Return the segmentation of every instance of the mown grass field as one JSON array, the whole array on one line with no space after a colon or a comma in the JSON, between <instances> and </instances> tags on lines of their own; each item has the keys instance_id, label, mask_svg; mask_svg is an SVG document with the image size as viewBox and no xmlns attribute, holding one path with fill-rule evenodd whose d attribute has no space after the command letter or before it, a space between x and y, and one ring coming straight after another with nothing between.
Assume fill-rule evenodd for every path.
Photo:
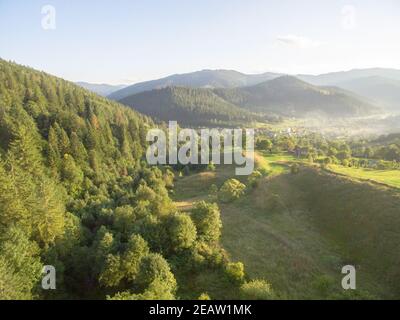
<instances>
[{"instance_id":1,"label":"mown grass field","mask_svg":"<svg viewBox=\"0 0 400 320\"><path fill-rule=\"evenodd\" d=\"M338 165L330 165L329 169L336 173L359 179L366 180L377 181L375 182L386 184L393 187L400 188L400 170L376 170L365 168L356 168L346 167Z\"/></svg>"},{"instance_id":2,"label":"mown grass field","mask_svg":"<svg viewBox=\"0 0 400 320\"><path fill-rule=\"evenodd\" d=\"M400 261L400 231L400 198L396 191L330 174L314 168L304 166L297 175L290 174L289 164L297 160L289 155L272 155L258 153L256 157L257 166L269 169L271 173L256 189L250 190L240 199L232 203L226 204L219 203L223 225L222 244L233 261L244 261L247 274L252 278L263 278L270 282L281 299L316 299L320 298L345 297L341 285L341 267L346 264L355 264L358 269L357 280L358 292L368 291L375 298L391 298L400 296L400 271L396 271ZM247 178L234 176L234 166L217 166L216 171L198 173L177 179L174 198L179 203L186 203L182 210L189 210L194 201L208 199L210 186L215 183L219 188L226 179L233 177L238 178L245 183ZM200 283L207 281L207 277L192 280ZM217 282L213 285L219 287L224 285ZM216 281L217 277L212 276L210 281Z\"/></svg>"}]
</instances>

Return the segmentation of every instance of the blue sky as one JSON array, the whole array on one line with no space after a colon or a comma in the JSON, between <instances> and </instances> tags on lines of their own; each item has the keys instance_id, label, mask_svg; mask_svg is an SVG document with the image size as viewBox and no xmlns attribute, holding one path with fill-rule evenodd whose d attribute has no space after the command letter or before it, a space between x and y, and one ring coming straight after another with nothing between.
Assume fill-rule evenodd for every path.
<instances>
[{"instance_id":1,"label":"blue sky","mask_svg":"<svg viewBox=\"0 0 400 320\"><path fill-rule=\"evenodd\" d=\"M325 1L307 0L282 0L278 1L256 0L144 0L138 1L112 0L54 0L0 0L0 57L33 67L73 81L79 80L98 83L132 83L160 77L175 73L181 73L204 69L233 69L248 73L275 71L287 73L318 73L368 67L385 67L400 68L400 1L394 0ZM42 28L42 20L45 16L41 12L43 5L51 5L56 9L55 29L47 30Z\"/></svg>"}]
</instances>

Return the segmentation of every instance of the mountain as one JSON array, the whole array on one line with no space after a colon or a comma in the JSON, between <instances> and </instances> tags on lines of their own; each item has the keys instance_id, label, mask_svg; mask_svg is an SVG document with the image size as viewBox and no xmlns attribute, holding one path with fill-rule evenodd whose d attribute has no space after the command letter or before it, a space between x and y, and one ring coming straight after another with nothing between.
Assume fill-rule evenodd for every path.
<instances>
[{"instance_id":1,"label":"mountain","mask_svg":"<svg viewBox=\"0 0 400 320\"><path fill-rule=\"evenodd\" d=\"M374 103L383 107L387 110L393 112L400 112L400 70L392 69L372 68L370 69L359 69L342 72L329 73L316 76L304 75L299 75L298 77L303 80L316 85L334 85L349 90L366 97L372 100Z\"/></svg>"},{"instance_id":2,"label":"mountain","mask_svg":"<svg viewBox=\"0 0 400 320\"><path fill-rule=\"evenodd\" d=\"M170 86L177 86L199 88L229 88L252 85L277 77L279 74L269 72L261 74L250 75L231 70L203 70L195 72L182 74L176 74L160 79L138 83L112 93L108 97L114 100L121 100L127 97L140 92L163 88Z\"/></svg>"},{"instance_id":3,"label":"mountain","mask_svg":"<svg viewBox=\"0 0 400 320\"><path fill-rule=\"evenodd\" d=\"M379 112L379 109L368 102L350 92L334 87L318 87L291 76L282 76L253 86L229 89L215 89L214 92L226 101L254 112L266 113L271 112L286 116L301 117L306 117L312 115L323 115L331 117L345 117L364 116Z\"/></svg>"},{"instance_id":4,"label":"mountain","mask_svg":"<svg viewBox=\"0 0 400 320\"><path fill-rule=\"evenodd\" d=\"M213 89L180 87L169 87L136 93L119 101L144 114L164 121L175 120L185 125L233 125L247 123L254 120L261 120L261 116L287 116L300 118L317 115L332 117L349 117L364 116L378 113L380 109L371 104L363 98L343 89L334 87L317 87L291 76L283 76L251 86L247 86L235 88L217 88Z\"/></svg>"},{"instance_id":5,"label":"mountain","mask_svg":"<svg viewBox=\"0 0 400 320\"><path fill-rule=\"evenodd\" d=\"M85 82L76 82L76 84L88 90L105 97L116 91L117 91L126 87L128 85L118 85L100 84L96 84Z\"/></svg>"},{"instance_id":6,"label":"mountain","mask_svg":"<svg viewBox=\"0 0 400 320\"><path fill-rule=\"evenodd\" d=\"M364 96L369 99L375 104L383 107L390 111L399 111L398 99L399 93L398 87L400 80L400 70L384 68L370 68L368 69L355 69L347 71L335 72L317 75L300 74L295 77L315 86L333 86L352 91L360 96ZM204 70L195 72L182 74L176 74L160 79L138 83L121 89L111 93L108 97L114 100L121 100L132 95L140 92L163 88L170 86L178 86L196 88L236 88L253 86L282 76L282 74L269 72L261 74L246 74L231 70Z\"/></svg>"},{"instance_id":7,"label":"mountain","mask_svg":"<svg viewBox=\"0 0 400 320\"><path fill-rule=\"evenodd\" d=\"M338 83L337 85L341 87L352 91L374 101L377 105L381 105L390 111L400 112L400 80L396 80L379 76L370 76L368 77L358 78Z\"/></svg>"},{"instance_id":8,"label":"mountain","mask_svg":"<svg viewBox=\"0 0 400 320\"><path fill-rule=\"evenodd\" d=\"M300 74L296 76L300 79L315 85L338 85L341 83L353 80L358 79L376 76L384 78L396 80L400 81L400 70L395 69L383 68L368 68L366 69L355 69L347 71L334 72L317 75L310 75Z\"/></svg>"},{"instance_id":9,"label":"mountain","mask_svg":"<svg viewBox=\"0 0 400 320\"><path fill-rule=\"evenodd\" d=\"M257 116L246 110L240 108L215 94L212 89L205 89L181 87L165 87L167 88L155 89L138 93L120 100L120 102L131 107L140 112L147 115L164 121L175 120L186 125L215 125L219 124L230 125L249 122L257 118Z\"/></svg>"}]
</instances>

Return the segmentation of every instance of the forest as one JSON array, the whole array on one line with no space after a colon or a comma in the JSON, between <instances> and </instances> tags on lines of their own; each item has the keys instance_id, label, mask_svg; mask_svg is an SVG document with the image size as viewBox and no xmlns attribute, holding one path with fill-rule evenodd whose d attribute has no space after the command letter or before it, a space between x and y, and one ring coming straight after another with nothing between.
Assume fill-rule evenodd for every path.
<instances>
[{"instance_id":1,"label":"forest","mask_svg":"<svg viewBox=\"0 0 400 320\"><path fill-rule=\"evenodd\" d=\"M200 200L190 215L178 212L169 195L174 183L174 174L170 168L147 166L144 157L146 130L156 126L151 119L117 103L98 96L62 79L14 63L0 60L0 172L0 299L134 299L217 298L209 295L207 285L189 291L191 277L208 272L217 274L230 298L272 298L273 292L266 280L252 280L247 277L242 263L231 261L220 242L222 224L218 204ZM53 265L57 272L57 290L43 290L40 285L43 265Z\"/></svg>"}]
</instances>

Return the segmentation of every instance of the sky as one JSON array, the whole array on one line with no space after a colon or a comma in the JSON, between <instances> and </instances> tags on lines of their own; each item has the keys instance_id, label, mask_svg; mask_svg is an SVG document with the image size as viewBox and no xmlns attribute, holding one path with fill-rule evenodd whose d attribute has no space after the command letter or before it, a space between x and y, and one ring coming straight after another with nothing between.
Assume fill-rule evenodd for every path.
<instances>
[{"instance_id":1,"label":"sky","mask_svg":"<svg viewBox=\"0 0 400 320\"><path fill-rule=\"evenodd\" d=\"M304 73L315 74L358 68L379 67L400 68L400 1L396 0L275 0L129 0L44 0L0 0L0 57L47 72L72 81L85 81L94 83L127 84L158 78L172 74L190 72L205 69L231 69L247 73L260 73L270 71L292 74Z\"/></svg>"}]
</instances>

